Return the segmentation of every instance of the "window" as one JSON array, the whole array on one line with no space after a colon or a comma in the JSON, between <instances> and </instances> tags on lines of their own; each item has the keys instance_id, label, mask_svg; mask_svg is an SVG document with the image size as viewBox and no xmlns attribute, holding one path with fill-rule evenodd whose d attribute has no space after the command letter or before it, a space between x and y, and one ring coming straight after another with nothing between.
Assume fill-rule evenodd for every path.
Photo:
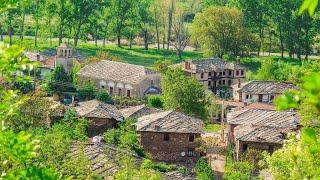
<instances>
[{"instance_id":1,"label":"window","mask_svg":"<svg viewBox=\"0 0 320 180\"><path fill-rule=\"evenodd\" d=\"M246 99L249 99L249 95L246 95Z\"/></svg>"},{"instance_id":2,"label":"window","mask_svg":"<svg viewBox=\"0 0 320 180\"><path fill-rule=\"evenodd\" d=\"M274 95L270 95L270 101L272 102L274 99Z\"/></svg>"},{"instance_id":3,"label":"window","mask_svg":"<svg viewBox=\"0 0 320 180\"><path fill-rule=\"evenodd\" d=\"M232 80L228 80L228 85L231 85L232 84Z\"/></svg>"},{"instance_id":4,"label":"window","mask_svg":"<svg viewBox=\"0 0 320 180\"><path fill-rule=\"evenodd\" d=\"M164 134L164 141L169 141L170 139L169 134L165 133L167 134Z\"/></svg>"},{"instance_id":5,"label":"window","mask_svg":"<svg viewBox=\"0 0 320 180\"><path fill-rule=\"evenodd\" d=\"M104 89L105 87L106 86L102 85L101 88Z\"/></svg>"},{"instance_id":6,"label":"window","mask_svg":"<svg viewBox=\"0 0 320 180\"><path fill-rule=\"evenodd\" d=\"M151 81L151 86L155 85L154 84L154 81L152 79Z\"/></svg>"},{"instance_id":7,"label":"window","mask_svg":"<svg viewBox=\"0 0 320 180\"><path fill-rule=\"evenodd\" d=\"M219 79L218 84L221 85L221 80L220 81Z\"/></svg>"},{"instance_id":8,"label":"window","mask_svg":"<svg viewBox=\"0 0 320 180\"><path fill-rule=\"evenodd\" d=\"M225 71L223 71L223 75L225 75Z\"/></svg>"},{"instance_id":9,"label":"window","mask_svg":"<svg viewBox=\"0 0 320 180\"><path fill-rule=\"evenodd\" d=\"M229 75L231 76L232 75L232 71L229 70Z\"/></svg>"},{"instance_id":10,"label":"window","mask_svg":"<svg viewBox=\"0 0 320 180\"><path fill-rule=\"evenodd\" d=\"M191 134L193 135L189 135L189 142L194 142L195 138L195 135Z\"/></svg>"},{"instance_id":11,"label":"window","mask_svg":"<svg viewBox=\"0 0 320 180\"><path fill-rule=\"evenodd\" d=\"M241 75L244 75L244 70L241 70Z\"/></svg>"},{"instance_id":12,"label":"window","mask_svg":"<svg viewBox=\"0 0 320 180\"><path fill-rule=\"evenodd\" d=\"M224 81L223 79L222 84L225 84L225 80Z\"/></svg>"},{"instance_id":13,"label":"window","mask_svg":"<svg viewBox=\"0 0 320 180\"><path fill-rule=\"evenodd\" d=\"M219 72L219 75L222 76L222 72Z\"/></svg>"},{"instance_id":14,"label":"window","mask_svg":"<svg viewBox=\"0 0 320 180\"><path fill-rule=\"evenodd\" d=\"M239 75L239 71L237 69L236 71L236 75L238 76Z\"/></svg>"},{"instance_id":15,"label":"window","mask_svg":"<svg viewBox=\"0 0 320 180\"><path fill-rule=\"evenodd\" d=\"M121 96L122 94L122 89L120 87L118 90L118 96Z\"/></svg>"},{"instance_id":16,"label":"window","mask_svg":"<svg viewBox=\"0 0 320 180\"><path fill-rule=\"evenodd\" d=\"M268 148L268 152L271 153L273 153L274 149L274 148L271 144Z\"/></svg>"},{"instance_id":17,"label":"window","mask_svg":"<svg viewBox=\"0 0 320 180\"><path fill-rule=\"evenodd\" d=\"M129 90L127 90L127 97L131 97L131 91Z\"/></svg>"},{"instance_id":18,"label":"window","mask_svg":"<svg viewBox=\"0 0 320 180\"><path fill-rule=\"evenodd\" d=\"M109 90L110 95L114 94L113 93L113 87L110 87Z\"/></svg>"},{"instance_id":19,"label":"window","mask_svg":"<svg viewBox=\"0 0 320 180\"><path fill-rule=\"evenodd\" d=\"M210 73L209 71L208 76L211 77L211 72Z\"/></svg>"},{"instance_id":20,"label":"window","mask_svg":"<svg viewBox=\"0 0 320 180\"><path fill-rule=\"evenodd\" d=\"M245 151L248 149L248 145L247 144L243 144L242 150Z\"/></svg>"},{"instance_id":21,"label":"window","mask_svg":"<svg viewBox=\"0 0 320 180\"><path fill-rule=\"evenodd\" d=\"M208 81L208 86L211 86L211 81Z\"/></svg>"},{"instance_id":22,"label":"window","mask_svg":"<svg viewBox=\"0 0 320 180\"><path fill-rule=\"evenodd\" d=\"M192 157L194 154L193 149L188 149L188 157Z\"/></svg>"},{"instance_id":23,"label":"window","mask_svg":"<svg viewBox=\"0 0 320 180\"><path fill-rule=\"evenodd\" d=\"M204 73L201 73L201 79L204 77Z\"/></svg>"}]
</instances>

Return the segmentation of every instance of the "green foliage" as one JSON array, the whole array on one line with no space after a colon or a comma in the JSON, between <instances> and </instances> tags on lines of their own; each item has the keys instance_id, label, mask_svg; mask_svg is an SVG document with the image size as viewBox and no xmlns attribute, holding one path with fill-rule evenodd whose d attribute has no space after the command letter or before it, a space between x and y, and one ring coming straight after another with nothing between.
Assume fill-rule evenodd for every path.
<instances>
[{"instance_id":1,"label":"green foliage","mask_svg":"<svg viewBox=\"0 0 320 180\"><path fill-rule=\"evenodd\" d=\"M135 106L143 104L145 104L145 100L140 99L133 97L116 96L112 96L112 101L113 101L115 105L119 105L121 107Z\"/></svg>"},{"instance_id":2,"label":"green foliage","mask_svg":"<svg viewBox=\"0 0 320 180\"><path fill-rule=\"evenodd\" d=\"M169 66L172 65L172 61L170 60L160 60L156 61L153 65L153 69L163 74L164 73L168 70Z\"/></svg>"},{"instance_id":3,"label":"green foliage","mask_svg":"<svg viewBox=\"0 0 320 180\"><path fill-rule=\"evenodd\" d=\"M30 78L17 78L14 83L13 85L14 89L16 89L20 91L20 92L25 94L30 92L34 90L34 85Z\"/></svg>"},{"instance_id":4,"label":"green foliage","mask_svg":"<svg viewBox=\"0 0 320 180\"><path fill-rule=\"evenodd\" d=\"M144 151L140 145L139 143L137 134L134 128L133 123L135 123L135 120L131 119L127 119L123 122L121 122L119 128L115 129L111 129L107 131L104 135L106 142L109 144L117 146L117 147L133 151L134 152L138 155L144 157L145 155Z\"/></svg>"},{"instance_id":5,"label":"green foliage","mask_svg":"<svg viewBox=\"0 0 320 180\"><path fill-rule=\"evenodd\" d=\"M197 179L206 180L212 180L214 179L214 175L211 167L207 161L206 159L202 158L200 158L197 162L195 168L196 173L196 177Z\"/></svg>"},{"instance_id":6,"label":"green foliage","mask_svg":"<svg viewBox=\"0 0 320 180\"><path fill-rule=\"evenodd\" d=\"M207 107L208 105L206 93L204 88L195 78L191 78L187 77L181 69L170 69L162 76L161 83L161 88L163 92L162 98L163 96L164 107L167 109L174 109L185 113L190 115L194 115L202 118L203 119L207 119L208 115Z\"/></svg>"},{"instance_id":7,"label":"green foliage","mask_svg":"<svg viewBox=\"0 0 320 180\"><path fill-rule=\"evenodd\" d=\"M221 125L217 124L212 124L206 123L204 128L205 132L217 132L221 130L221 128L222 130Z\"/></svg>"},{"instance_id":8,"label":"green foliage","mask_svg":"<svg viewBox=\"0 0 320 180\"><path fill-rule=\"evenodd\" d=\"M75 90L72 84L70 75L67 73L61 65L58 65L51 74L48 80L47 81L45 91L47 91L49 93L55 93L60 94L63 92L71 92L75 91Z\"/></svg>"},{"instance_id":9,"label":"green foliage","mask_svg":"<svg viewBox=\"0 0 320 180\"><path fill-rule=\"evenodd\" d=\"M95 96L95 100L96 99L102 102L108 103L112 103L112 99L106 90L101 90L97 92Z\"/></svg>"},{"instance_id":10,"label":"green foliage","mask_svg":"<svg viewBox=\"0 0 320 180\"><path fill-rule=\"evenodd\" d=\"M235 162L225 168L225 172L223 178L229 180L237 179L240 180L244 180L251 179L253 171L253 166L251 163L247 162Z\"/></svg>"},{"instance_id":11,"label":"green foliage","mask_svg":"<svg viewBox=\"0 0 320 180\"><path fill-rule=\"evenodd\" d=\"M177 170L177 167L175 165L167 164L163 162L158 162L160 163L150 163L148 167L150 169L152 169L159 172L166 173L164 172L169 172Z\"/></svg>"},{"instance_id":12,"label":"green foliage","mask_svg":"<svg viewBox=\"0 0 320 180\"><path fill-rule=\"evenodd\" d=\"M158 95L151 95L150 97L149 95L147 101L149 106L157 108L163 108L163 104L162 97Z\"/></svg>"},{"instance_id":13,"label":"green foliage","mask_svg":"<svg viewBox=\"0 0 320 180\"><path fill-rule=\"evenodd\" d=\"M91 100L95 98L95 95L97 90L93 82L84 82L80 84L79 84L77 88L78 98L80 101Z\"/></svg>"},{"instance_id":14,"label":"green foliage","mask_svg":"<svg viewBox=\"0 0 320 180\"><path fill-rule=\"evenodd\" d=\"M318 6L319 1L317 0L304 0L299 10L299 11L300 16L304 11L308 11L309 15L312 16L315 12L315 11Z\"/></svg>"}]
</instances>

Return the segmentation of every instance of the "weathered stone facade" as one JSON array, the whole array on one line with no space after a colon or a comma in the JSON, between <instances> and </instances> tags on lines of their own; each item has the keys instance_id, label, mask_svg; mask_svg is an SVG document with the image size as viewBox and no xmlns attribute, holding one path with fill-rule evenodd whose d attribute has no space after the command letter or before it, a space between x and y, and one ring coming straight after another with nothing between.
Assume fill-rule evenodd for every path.
<instances>
[{"instance_id":1,"label":"weathered stone facade","mask_svg":"<svg viewBox=\"0 0 320 180\"><path fill-rule=\"evenodd\" d=\"M110 95L133 97L142 98L150 94L160 94L160 74L156 72L151 71L142 66L134 65L120 62L116 62L105 60L99 62L88 65L81 69L78 75L80 81L89 81L93 82L98 89L104 89L108 91Z\"/></svg>"},{"instance_id":2,"label":"weathered stone facade","mask_svg":"<svg viewBox=\"0 0 320 180\"><path fill-rule=\"evenodd\" d=\"M146 152L150 154L154 160L169 162L195 162L200 156L200 152L197 151L197 138L200 138L200 134L175 133L148 132L138 132L140 136L140 142ZM165 136L169 136L169 140L165 140ZM192 140L194 141L189 141Z\"/></svg>"},{"instance_id":3,"label":"weathered stone facade","mask_svg":"<svg viewBox=\"0 0 320 180\"><path fill-rule=\"evenodd\" d=\"M118 125L119 121L109 118L111 119L104 118L106 119L90 117L88 118L89 117L85 118L89 121L89 127L88 125L87 131L88 137L93 137L98 135L103 136L104 133L109 129L114 128Z\"/></svg>"},{"instance_id":4,"label":"weathered stone facade","mask_svg":"<svg viewBox=\"0 0 320 180\"><path fill-rule=\"evenodd\" d=\"M186 74L190 76L194 76L197 80L207 88L215 93L220 93L220 87L225 86L229 87L230 89L235 85L241 84L241 83L245 82L245 67L241 66L239 61L236 63L230 63L218 58L211 58L213 59L195 60L191 60L185 61L182 67ZM231 95L231 90L230 93Z\"/></svg>"}]
</instances>

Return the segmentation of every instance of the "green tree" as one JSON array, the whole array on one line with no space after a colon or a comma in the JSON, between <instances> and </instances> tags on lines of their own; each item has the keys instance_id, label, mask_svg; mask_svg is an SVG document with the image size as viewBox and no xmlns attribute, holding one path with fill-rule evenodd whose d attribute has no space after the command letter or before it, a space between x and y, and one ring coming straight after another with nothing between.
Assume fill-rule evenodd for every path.
<instances>
[{"instance_id":1,"label":"green tree","mask_svg":"<svg viewBox=\"0 0 320 180\"><path fill-rule=\"evenodd\" d=\"M50 93L55 93L60 94L63 92L67 92L74 91L74 88L72 83L71 82L71 78L70 76L64 69L60 64L59 66L57 66L51 74L49 78L49 80L47 80L46 87L46 89L44 89Z\"/></svg>"},{"instance_id":2,"label":"green tree","mask_svg":"<svg viewBox=\"0 0 320 180\"><path fill-rule=\"evenodd\" d=\"M148 97L147 101L149 106L157 108L163 108L163 104L162 97L158 95L151 95L153 96L148 96Z\"/></svg>"},{"instance_id":3,"label":"green tree","mask_svg":"<svg viewBox=\"0 0 320 180\"><path fill-rule=\"evenodd\" d=\"M97 89L96 88L94 84L92 83L94 82L82 82L84 83L80 83L77 88L78 98L80 101L91 100L95 98Z\"/></svg>"},{"instance_id":4,"label":"green tree","mask_svg":"<svg viewBox=\"0 0 320 180\"><path fill-rule=\"evenodd\" d=\"M240 180L244 180L251 179L253 171L253 165L248 162L235 162L230 165L226 167L225 172L223 178L229 180L237 179Z\"/></svg>"},{"instance_id":5,"label":"green tree","mask_svg":"<svg viewBox=\"0 0 320 180\"><path fill-rule=\"evenodd\" d=\"M112 100L110 96L106 90L101 90L99 91L98 91L95 97L95 99L96 99L103 102L108 103L112 103Z\"/></svg>"},{"instance_id":6,"label":"green tree","mask_svg":"<svg viewBox=\"0 0 320 180\"><path fill-rule=\"evenodd\" d=\"M196 173L196 177L197 179L206 180L212 180L214 179L214 175L211 167L207 161L208 160L206 160L202 158L200 158L197 162L195 168Z\"/></svg>"},{"instance_id":7,"label":"green tree","mask_svg":"<svg viewBox=\"0 0 320 180\"><path fill-rule=\"evenodd\" d=\"M161 86L163 93L163 97L164 107L167 109L174 109L185 113L190 115L194 115L201 118L205 119L208 117L207 108L208 105L206 93L204 88L196 79L192 77L190 78L186 76L182 70L177 68L178 69L171 69L167 70L165 74L162 77L161 82Z\"/></svg>"},{"instance_id":8,"label":"green tree","mask_svg":"<svg viewBox=\"0 0 320 180\"><path fill-rule=\"evenodd\" d=\"M205 51L211 55L216 55L219 57L223 57L224 54L228 53L232 53L235 57L248 48L252 39L254 39L248 31L244 26L244 21L242 12L235 8L219 7L209 7L202 12L196 15L192 25L192 29L191 38L195 41L199 42L201 46Z\"/></svg>"}]
</instances>

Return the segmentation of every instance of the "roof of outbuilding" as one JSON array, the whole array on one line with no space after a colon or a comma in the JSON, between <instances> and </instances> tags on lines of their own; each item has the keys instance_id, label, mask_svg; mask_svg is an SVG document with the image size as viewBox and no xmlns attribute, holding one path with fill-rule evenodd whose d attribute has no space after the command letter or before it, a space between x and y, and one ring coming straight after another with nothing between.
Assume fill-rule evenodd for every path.
<instances>
[{"instance_id":1,"label":"roof of outbuilding","mask_svg":"<svg viewBox=\"0 0 320 180\"><path fill-rule=\"evenodd\" d=\"M74 108L79 116L83 117L100 118L110 119L114 119L118 121L122 121L124 119L120 111L114 106L113 105L104 103L97 100L91 100L89 101L81 102L75 107Z\"/></svg>"},{"instance_id":2,"label":"roof of outbuilding","mask_svg":"<svg viewBox=\"0 0 320 180\"><path fill-rule=\"evenodd\" d=\"M240 126L235 128L235 135L237 140L242 141L251 142L268 143L272 143L283 144L285 139L285 134L293 130L286 128L281 128L265 126L255 127L246 127Z\"/></svg>"},{"instance_id":3,"label":"roof of outbuilding","mask_svg":"<svg viewBox=\"0 0 320 180\"><path fill-rule=\"evenodd\" d=\"M154 73L156 73L150 70L149 70L142 66L125 63L106 60L102 60L102 61L94 63L87 65L83 68L82 68L78 74L79 76L88 77L93 79L108 80L125 83L136 84L137 84L143 80L144 80L146 75Z\"/></svg>"},{"instance_id":4,"label":"roof of outbuilding","mask_svg":"<svg viewBox=\"0 0 320 180\"><path fill-rule=\"evenodd\" d=\"M286 82L267 81L261 81L255 80L247 83L237 91L240 92L251 94L283 94L285 91L290 90L299 90L299 88L292 83Z\"/></svg>"},{"instance_id":5,"label":"roof of outbuilding","mask_svg":"<svg viewBox=\"0 0 320 180\"><path fill-rule=\"evenodd\" d=\"M151 107L147 107L147 106L143 104L144 105L140 105L126 108L120 109L120 111L125 118L137 118L154 113L161 112L161 110Z\"/></svg>"},{"instance_id":6,"label":"roof of outbuilding","mask_svg":"<svg viewBox=\"0 0 320 180\"><path fill-rule=\"evenodd\" d=\"M188 116L179 112L174 111L170 110L170 111L161 112L148 115L138 118L138 122L136 123L137 129L137 131L141 131L162 132L183 133L193 133L202 134L203 132L203 124L202 120Z\"/></svg>"},{"instance_id":7,"label":"roof of outbuilding","mask_svg":"<svg viewBox=\"0 0 320 180\"><path fill-rule=\"evenodd\" d=\"M235 111L227 114L227 120L228 124L235 124L242 125L240 124L250 125L261 126L280 127L295 127L300 124L299 118L298 117L295 112L287 111L280 112L278 111L269 110L251 109L244 109L246 110Z\"/></svg>"},{"instance_id":8,"label":"roof of outbuilding","mask_svg":"<svg viewBox=\"0 0 320 180\"><path fill-rule=\"evenodd\" d=\"M238 69L246 69L242 65L225 61L225 60L218 58L208 58L210 59L205 59L189 60L185 61L190 63L190 70L194 72L202 72L213 71L217 71L227 69L233 70ZM186 68L185 70L187 70Z\"/></svg>"}]
</instances>

